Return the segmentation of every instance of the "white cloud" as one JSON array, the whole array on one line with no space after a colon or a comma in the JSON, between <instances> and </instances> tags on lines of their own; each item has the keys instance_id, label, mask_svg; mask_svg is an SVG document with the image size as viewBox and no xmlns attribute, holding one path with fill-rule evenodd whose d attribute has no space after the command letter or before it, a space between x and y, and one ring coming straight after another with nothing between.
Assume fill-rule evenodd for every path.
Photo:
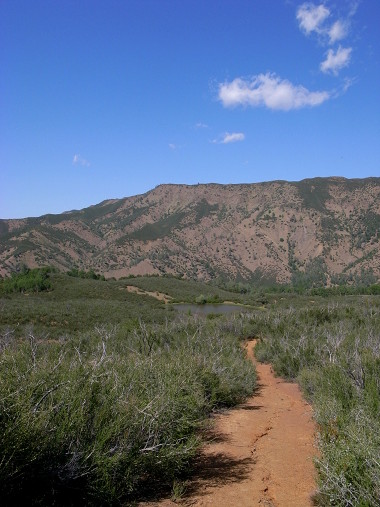
<instances>
[{"instance_id":1,"label":"white cloud","mask_svg":"<svg viewBox=\"0 0 380 507\"><path fill-rule=\"evenodd\" d=\"M236 78L231 82L227 82L219 85L219 92L218 97L224 107L245 106L257 107L264 106L270 109L287 111L301 108L318 106L330 98L330 93L326 91L320 91L312 92L300 85L294 85L287 80L280 78L274 74L266 73L268 74L260 74L249 79Z\"/></svg>"},{"instance_id":2,"label":"white cloud","mask_svg":"<svg viewBox=\"0 0 380 507\"><path fill-rule=\"evenodd\" d=\"M342 21L343 20L338 20L329 28L328 33L330 44L332 44L337 41L342 40L347 35L348 29L347 23Z\"/></svg>"},{"instance_id":3,"label":"white cloud","mask_svg":"<svg viewBox=\"0 0 380 507\"><path fill-rule=\"evenodd\" d=\"M348 65L351 57L352 48L343 48L339 46L335 53L334 50L330 49L327 51L327 55L325 60L320 64L320 68L322 72L326 73L330 72L337 76L339 70Z\"/></svg>"},{"instance_id":4,"label":"white cloud","mask_svg":"<svg viewBox=\"0 0 380 507\"><path fill-rule=\"evenodd\" d=\"M175 150L177 147L175 144L171 143L168 144L170 145L168 145L171 150Z\"/></svg>"},{"instance_id":5,"label":"white cloud","mask_svg":"<svg viewBox=\"0 0 380 507\"><path fill-rule=\"evenodd\" d=\"M325 5L321 4L317 6L311 3L304 3L298 8L296 16L299 23L300 29L308 35L315 31L321 38L321 42L332 45L336 42L341 40L348 35L350 24L350 18L355 14L357 6L353 5L352 9L348 13L345 19L343 18L337 20L331 24L326 22L327 18L329 18L331 14L330 10Z\"/></svg>"},{"instance_id":6,"label":"white cloud","mask_svg":"<svg viewBox=\"0 0 380 507\"><path fill-rule=\"evenodd\" d=\"M222 144L226 144L236 142L242 141L246 138L245 137L244 133L225 133L223 138L221 142Z\"/></svg>"},{"instance_id":7,"label":"white cloud","mask_svg":"<svg viewBox=\"0 0 380 507\"><path fill-rule=\"evenodd\" d=\"M75 154L72 162L75 165L80 165L86 167L90 167L90 162L88 161L79 154Z\"/></svg>"},{"instance_id":8,"label":"white cloud","mask_svg":"<svg viewBox=\"0 0 380 507\"><path fill-rule=\"evenodd\" d=\"M225 132L220 138L212 140L211 142L215 144L226 144L243 141L245 138L245 134L243 133L231 133Z\"/></svg>"},{"instance_id":9,"label":"white cloud","mask_svg":"<svg viewBox=\"0 0 380 507\"><path fill-rule=\"evenodd\" d=\"M329 17L330 13L329 9L322 4L316 6L315 4L307 2L303 4L298 8L296 16L300 27L307 35L314 31L321 34L322 29L321 27L326 19Z\"/></svg>"}]
</instances>

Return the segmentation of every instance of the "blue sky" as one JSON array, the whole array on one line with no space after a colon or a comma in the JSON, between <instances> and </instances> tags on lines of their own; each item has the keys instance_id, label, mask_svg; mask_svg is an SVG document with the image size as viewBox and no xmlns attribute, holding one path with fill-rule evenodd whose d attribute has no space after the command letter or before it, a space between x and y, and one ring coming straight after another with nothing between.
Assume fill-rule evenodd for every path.
<instances>
[{"instance_id":1,"label":"blue sky","mask_svg":"<svg viewBox=\"0 0 380 507\"><path fill-rule=\"evenodd\" d=\"M162 183L248 183L278 179L297 180L309 177L337 175L353 178L380 175L380 4L379 0L309 2L281 0L0 0L0 218L14 218L79 209L106 199L123 197L143 193Z\"/></svg>"}]
</instances>

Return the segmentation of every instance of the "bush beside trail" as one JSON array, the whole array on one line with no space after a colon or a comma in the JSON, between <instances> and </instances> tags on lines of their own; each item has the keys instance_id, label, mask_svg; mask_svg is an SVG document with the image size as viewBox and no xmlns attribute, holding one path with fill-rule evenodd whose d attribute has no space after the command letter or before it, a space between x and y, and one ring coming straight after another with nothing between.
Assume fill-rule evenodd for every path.
<instances>
[{"instance_id":1,"label":"bush beside trail","mask_svg":"<svg viewBox=\"0 0 380 507\"><path fill-rule=\"evenodd\" d=\"M355 299L355 304L344 302L327 303L323 306L312 308L290 308L253 316L257 334L262 338L255 349L259 360L271 362L277 374L287 378L298 380L307 398L312 402L315 416L319 429L319 443L321 458L316 462L320 479L319 503L324 506L351 506L372 507L380 504L380 434L379 430L380 410L380 301L376 298Z\"/></svg>"},{"instance_id":2,"label":"bush beside trail","mask_svg":"<svg viewBox=\"0 0 380 507\"><path fill-rule=\"evenodd\" d=\"M14 339L8 331L2 335L0 362L0 495L5 504L21 503L27 498L30 505L118 504L132 497L148 483L156 481L169 485L188 467L199 446L199 430L210 411L218 407L234 405L252 392L255 386L255 372L251 363L245 358L240 339L245 333L243 322L207 321L188 318L160 326L148 325L142 322L133 330L103 326L73 338L62 338L58 340L41 340L31 332L21 341Z\"/></svg>"}]
</instances>

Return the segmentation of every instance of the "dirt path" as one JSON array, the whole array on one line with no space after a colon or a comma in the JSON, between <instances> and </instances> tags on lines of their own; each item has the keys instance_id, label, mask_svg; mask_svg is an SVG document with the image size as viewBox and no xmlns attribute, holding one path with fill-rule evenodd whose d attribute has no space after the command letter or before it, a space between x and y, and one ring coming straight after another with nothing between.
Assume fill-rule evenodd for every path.
<instances>
[{"instance_id":1,"label":"dirt path","mask_svg":"<svg viewBox=\"0 0 380 507\"><path fill-rule=\"evenodd\" d=\"M128 292L135 293L141 295L147 295L164 302L165 304L171 301L173 298L160 292L154 292L146 291L137 287L132 285L127 285L126 288Z\"/></svg>"},{"instance_id":2,"label":"dirt path","mask_svg":"<svg viewBox=\"0 0 380 507\"><path fill-rule=\"evenodd\" d=\"M259 389L257 393L244 404L233 410L215 416L215 425L210 441L205 446L194 478L189 484L182 504L188 506L242 507L246 506L271 507L306 507L312 505L311 497L316 488L315 481L315 473L312 458L316 453L314 442L315 427L312 420L311 407L303 400L298 386L274 377L270 365L257 364ZM255 341L247 343L247 353L254 362L253 350ZM150 503L145 505L175 506L174 502L166 500L159 503Z\"/></svg>"}]
</instances>

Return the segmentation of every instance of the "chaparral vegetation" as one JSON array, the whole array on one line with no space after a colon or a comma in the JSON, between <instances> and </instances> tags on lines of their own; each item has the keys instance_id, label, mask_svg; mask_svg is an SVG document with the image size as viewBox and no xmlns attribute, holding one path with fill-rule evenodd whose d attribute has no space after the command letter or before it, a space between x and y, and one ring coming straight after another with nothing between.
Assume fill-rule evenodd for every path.
<instances>
[{"instance_id":1,"label":"chaparral vegetation","mask_svg":"<svg viewBox=\"0 0 380 507\"><path fill-rule=\"evenodd\" d=\"M260 338L255 352L259 360L271 362L277 375L299 382L306 397L312 404L318 429L319 456L316 462L320 488L314 501L323 506L380 506L380 305L378 285L329 289L280 287L257 288L248 284L224 282L223 288L172 277L141 277L106 281L96 273L74 270L65 274L50 268L31 270L24 268L20 273L0 280L0 492L3 504L58 505L125 505L154 493L176 491L182 477L191 477L192 464L202 441L202 430L210 413L220 408L233 406L254 392L256 384L255 368L245 357L242 343L248 336ZM205 318L176 312L172 306L153 297L128 291L130 284L144 291L165 293L174 302L230 301L245 305L245 311L221 316L212 314Z\"/></svg>"}]
</instances>

